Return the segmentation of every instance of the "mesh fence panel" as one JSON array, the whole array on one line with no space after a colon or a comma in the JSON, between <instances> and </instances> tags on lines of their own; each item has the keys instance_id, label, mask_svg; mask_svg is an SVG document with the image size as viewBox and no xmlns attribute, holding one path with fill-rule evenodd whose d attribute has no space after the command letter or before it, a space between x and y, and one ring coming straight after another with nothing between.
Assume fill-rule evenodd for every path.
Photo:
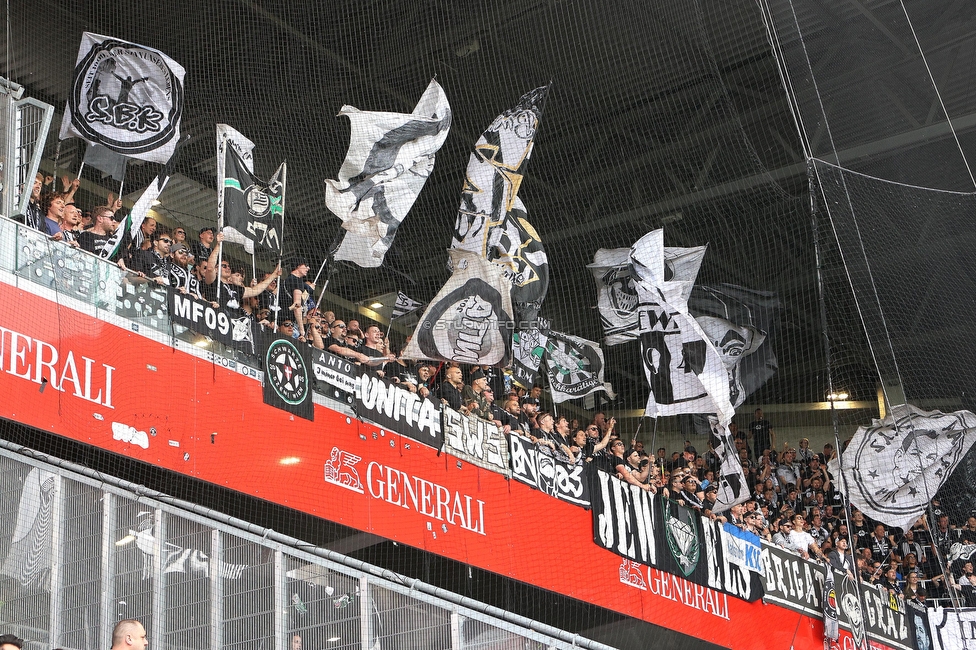
<instances>
[{"instance_id":1,"label":"mesh fence panel","mask_svg":"<svg viewBox=\"0 0 976 650\"><path fill-rule=\"evenodd\" d=\"M103 647L105 637L117 621L131 617L143 622L150 638L163 648L222 648L259 646L292 650L303 648L362 648L367 634L370 648L570 648L569 644L427 597L411 596L410 590L309 555L238 532L195 514L39 463L29 464L6 450L0 453L2 513L11 521L22 522L27 515L44 518L44 486L57 485L64 501L46 517L50 525L62 532L15 572L9 548L18 541L13 528L0 529L0 549L4 549L3 596L0 618L5 633L16 633L34 650L58 647L81 649ZM454 644L451 630L452 611L465 629L464 643ZM101 570L107 553L113 568L111 572ZM45 583L53 568L59 580ZM360 612L368 612L371 621L364 625ZM52 618L51 597L59 603Z\"/></svg>"}]
</instances>

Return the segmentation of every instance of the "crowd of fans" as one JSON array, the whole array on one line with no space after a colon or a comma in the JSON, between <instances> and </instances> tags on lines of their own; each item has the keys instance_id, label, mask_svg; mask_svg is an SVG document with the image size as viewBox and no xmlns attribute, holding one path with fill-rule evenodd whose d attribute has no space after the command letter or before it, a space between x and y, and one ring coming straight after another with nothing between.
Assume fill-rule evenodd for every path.
<instances>
[{"instance_id":1,"label":"crowd of fans","mask_svg":"<svg viewBox=\"0 0 976 650\"><path fill-rule=\"evenodd\" d=\"M225 310L233 317L249 317L259 325L340 356L425 397L436 399L456 410L492 421L506 433L517 432L562 462L611 473L640 489L669 498L710 518L736 525L803 557L824 561L855 579L878 586L894 598L923 603L932 598L946 598L976 607L976 589L971 550L961 558L950 559L953 544L976 545L976 515L953 524L938 502L907 531L890 529L851 507L850 520L826 463L837 454L830 443L815 453L804 438L795 449L786 442L778 449L774 431L759 408L745 431L732 422L729 428L752 498L716 515L720 458L711 446L701 454L689 440L678 452L660 448L651 454L636 437L628 442L617 432L615 419L601 412L580 421L544 410L542 387L527 389L510 385L502 371L491 367L411 362L393 353L388 337L376 323L363 328L357 320L337 318L332 311L320 312L312 298L314 287L306 280L310 265L304 260L295 260L282 280L280 267L248 282L245 268L236 267L221 255L223 236L210 227L199 230L196 242L188 242L185 227L166 229L146 217L136 237L127 236L110 256L104 247L119 225L120 201L83 213L72 202L79 183L64 179L64 192L41 192L45 179L38 175L23 223L69 245L109 258L129 272L128 282L166 285Z\"/></svg>"}]
</instances>

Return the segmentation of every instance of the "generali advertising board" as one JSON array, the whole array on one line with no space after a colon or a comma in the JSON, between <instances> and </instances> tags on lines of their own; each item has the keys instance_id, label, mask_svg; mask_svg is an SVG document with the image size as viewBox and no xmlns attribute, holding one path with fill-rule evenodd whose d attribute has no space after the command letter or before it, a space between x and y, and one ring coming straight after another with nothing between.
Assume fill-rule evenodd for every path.
<instances>
[{"instance_id":1,"label":"generali advertising board","mask_svg":"<svg viewBox=\"0 0 976 650\"><path fill-rule=\"evenodd\" d=\"M0 299L6 307L0 314L0 416L170 470L204 480L716 643L733 648L823 648L822 624L813 617L776 605L745 601L678 576L645 566L595 545L592 519L589 511L418 442L316 405L313 422L263 404L260 374L255 368L192 355L124 327L125 322L109 323L0 282Z\"/></svg>"}]
</instances>

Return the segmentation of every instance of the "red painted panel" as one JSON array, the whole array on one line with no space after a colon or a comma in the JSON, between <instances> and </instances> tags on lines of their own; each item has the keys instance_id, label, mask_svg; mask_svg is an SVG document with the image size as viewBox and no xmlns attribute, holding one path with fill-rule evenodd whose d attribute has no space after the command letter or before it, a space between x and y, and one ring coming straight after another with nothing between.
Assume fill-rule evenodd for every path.
<instances>
[{"instance_id":1,"label":"red painted panel","mask_svg":"<svg viewBox=\"0 0 976 650\"><path fill-rule=\"evenodd\" d=\"M593 544L591 513L405 438L316 405L314 423L264 405L260 383L245 375L0 283L0 301L8 307L0 312L0 416L5 418L293 508L728 647L743 648L822 648L822 623L776 606L744 602L642 566L629 573L621 558Z\"/></svg>"}]
</instances>

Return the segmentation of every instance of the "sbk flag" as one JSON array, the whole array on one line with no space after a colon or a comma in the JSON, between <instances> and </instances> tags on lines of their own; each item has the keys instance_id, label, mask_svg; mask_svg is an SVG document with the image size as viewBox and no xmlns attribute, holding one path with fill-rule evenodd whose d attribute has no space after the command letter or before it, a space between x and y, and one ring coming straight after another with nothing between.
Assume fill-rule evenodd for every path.
<instances>
[{"instance_id":1,"label":"sbk flag","mask_svg":"<svg viewBox=\"0 0 976 650\"><path fill-rule=\"evenodd\" d=\"M308 420L314 420L314 409L310 368L312 364L310 353L311 348L306 345L298 345L290 339L278 338L271 341L264 354L264 374L263 397L265 403Z\"/></svg>"},{"instance_id":2,"label":"sbk flag","mask_svg":"<svg viewBox=\"0 0 976 650\"><path fill-rule=\"evenodd\" d=\"M280 256L282 243L286 174L286 164L282 163L270 180L266 183L257 178L250 170L234 146L224 146L224 176L220 182L222 194L223 218L224 225L234 229L251 242L272 251Z\"/></svg>"},{"instance_id":3,"label":"sbk flag","mask_svg":"<svg viewBox=\"0 0 976 650\"><path fill-rule=\"evenodd\" d=\"M82 38L60 132L59 138L76 137L101 145L121 155L166 165L174 152L179 138L184 99L183 82L185 71L177 62L158 50L118 39L85 32Z\"/></svg>"},{"instance_id":4,"label":"sbk flag","mask_svg":"<svg viewBox=\"0 0 976 650\"><path fill-rule=\"evenodd\" d=\"M875 419L870 426L860 426L842 456L843 474L838 459L831 460L827 466L834 477L843 477L840 486L851 502L869 518L907 531L926 511L927 505L946 481L976 441L976 415L969 411L943 413L938 411L926 412L911 405L897 405L882 420Z\"/></svg>"},{"instance_id":5,"label":"sbk flag","mask_svg":"<svg viewBox=\"0 0 976 650\"><path fill-rule=\"evenodd\" d=\"M371 268L380 266L393 242L397 231L422 190L434 167L436 153L446 140L452 120L452 113L446 96L439 84L433 79L411 114L361 111L351 106L343 106L339 114L349 117L351 125L350 147L336 180L326 180L326 206L342 220L345 235L334 259L351 261L362 267Z\"/></svg>"}]
</instances>

